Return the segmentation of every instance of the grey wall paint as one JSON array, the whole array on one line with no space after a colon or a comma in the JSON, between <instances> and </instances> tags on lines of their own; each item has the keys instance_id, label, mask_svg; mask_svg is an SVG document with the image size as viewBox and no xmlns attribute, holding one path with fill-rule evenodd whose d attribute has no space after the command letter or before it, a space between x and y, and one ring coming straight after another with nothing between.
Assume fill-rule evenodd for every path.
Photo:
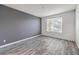
<instances>
[{"instance_id":1,"label":"grey wall paint","mask_svg":"<svg viewBox=\"0 0 79 59\"><path fill-rule=\"evenodd\" d=\"M75 11L73 10L71 11L70 11L58 14L45 17L42 18L42 34L45 35L53 37L58 38L69 40L74 41L75 39ZM60 15L62 18L62 31L64 32L60 33L52 32L47 32L46 29L47 24L46 23L46 19L49 18L55 17L59 17Z\"/></svg>"},{"instance_id":2,"label":"grey wall paint","mask_svg":"<svg viewBox=\"0 0 79 59\"><path fill-rule=\"evenodd\" d=\"M40 18L37 17L23 12L19 11L16 10L2 5L0 5L0 45L2 45L16 41L30 37L35 35L39 35L40 33ZM6 41L4 44L3 40L7 40Z\"/></svg>"},{"instance_id":3,"label":"grey wall paint","mask_svg":"<svg viewBox=\"0 0 79 59\"><path fill-rule=\"evenodd\" d=\"M76 42L79 49L79 5L77 5L76 10Z\"/></svg>"}]
</instances>

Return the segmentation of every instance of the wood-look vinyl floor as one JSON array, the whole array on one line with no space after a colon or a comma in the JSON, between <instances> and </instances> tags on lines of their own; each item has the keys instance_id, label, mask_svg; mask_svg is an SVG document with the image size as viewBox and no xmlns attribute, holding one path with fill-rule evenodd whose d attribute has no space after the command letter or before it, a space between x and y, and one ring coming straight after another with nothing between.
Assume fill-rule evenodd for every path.
<instances>
[{"instance_id":1,"label":"wood-look vinyl floor","mask_svg":"<svg viewBox=\"0 0 79 59\"><path fill-rule=\"evenodd\" d=\"M3 54L6 55L78 55L79 54L79 50L75 43L76 42L73 42L65 40L52 38L44 36L41 36L28 40L25 42L21 44L20 45L10 49L9 48L6 52L5 50Z\"/></svg>"}]
</instances>

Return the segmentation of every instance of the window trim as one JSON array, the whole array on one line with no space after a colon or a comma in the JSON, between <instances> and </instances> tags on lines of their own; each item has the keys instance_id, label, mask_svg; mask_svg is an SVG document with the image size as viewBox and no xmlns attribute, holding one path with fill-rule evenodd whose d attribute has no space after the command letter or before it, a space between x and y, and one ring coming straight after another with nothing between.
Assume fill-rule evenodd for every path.
<instances>
[{"instance_id":1,"label":"window trim","mask_svg":"<svg viewBox=\"0 0 79 59\"><path fill-rule=\"evenodd\" d=\"M46 28L47 26L46 31L49 32L50 32L62 33L62 17L60 16L58 17L47 18L47 22L46 20L47 24L47 25ZM56 31L52 30L52 31L49 29L52 27L49 28L50 25L48 25L49 21L50 20L55 18L61 18L61 25L60 23L61 27L60 25L60 31ZM49 19L49 20L48 21L48 19Z\"/></svg>"}]
</instances>

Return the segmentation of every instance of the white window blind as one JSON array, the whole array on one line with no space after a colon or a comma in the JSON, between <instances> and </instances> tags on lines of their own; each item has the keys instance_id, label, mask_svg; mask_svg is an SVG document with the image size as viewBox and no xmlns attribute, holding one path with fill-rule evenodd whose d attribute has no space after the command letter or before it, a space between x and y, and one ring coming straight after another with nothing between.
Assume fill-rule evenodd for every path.
<instances>
[{"instance_id":1,"label":"white window blind","mask_svg":"<svg viewBox=\"0 0 79 59\"><path fill-rule=\"evenodd\" d=\"M55 18L47 19L47 31L49 32L53 32L62 33L62 17L53 17Z\"/></svg>"}]
</instances>

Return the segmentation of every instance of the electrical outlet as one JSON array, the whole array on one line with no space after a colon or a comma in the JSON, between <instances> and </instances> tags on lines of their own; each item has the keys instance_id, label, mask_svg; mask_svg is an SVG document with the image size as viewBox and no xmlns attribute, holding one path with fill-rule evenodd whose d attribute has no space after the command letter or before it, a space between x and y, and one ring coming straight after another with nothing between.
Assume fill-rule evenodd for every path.
<instances>
[{"instance_id":1,"label":"electrical outlet","mask_svg":"<svg viewBox=\"0 0 79 59\"><path fill-rule=\"evenodd\" d=\"M4 44L6 41L7 40L3 40Z\"/></svg>"}]
</instances>

